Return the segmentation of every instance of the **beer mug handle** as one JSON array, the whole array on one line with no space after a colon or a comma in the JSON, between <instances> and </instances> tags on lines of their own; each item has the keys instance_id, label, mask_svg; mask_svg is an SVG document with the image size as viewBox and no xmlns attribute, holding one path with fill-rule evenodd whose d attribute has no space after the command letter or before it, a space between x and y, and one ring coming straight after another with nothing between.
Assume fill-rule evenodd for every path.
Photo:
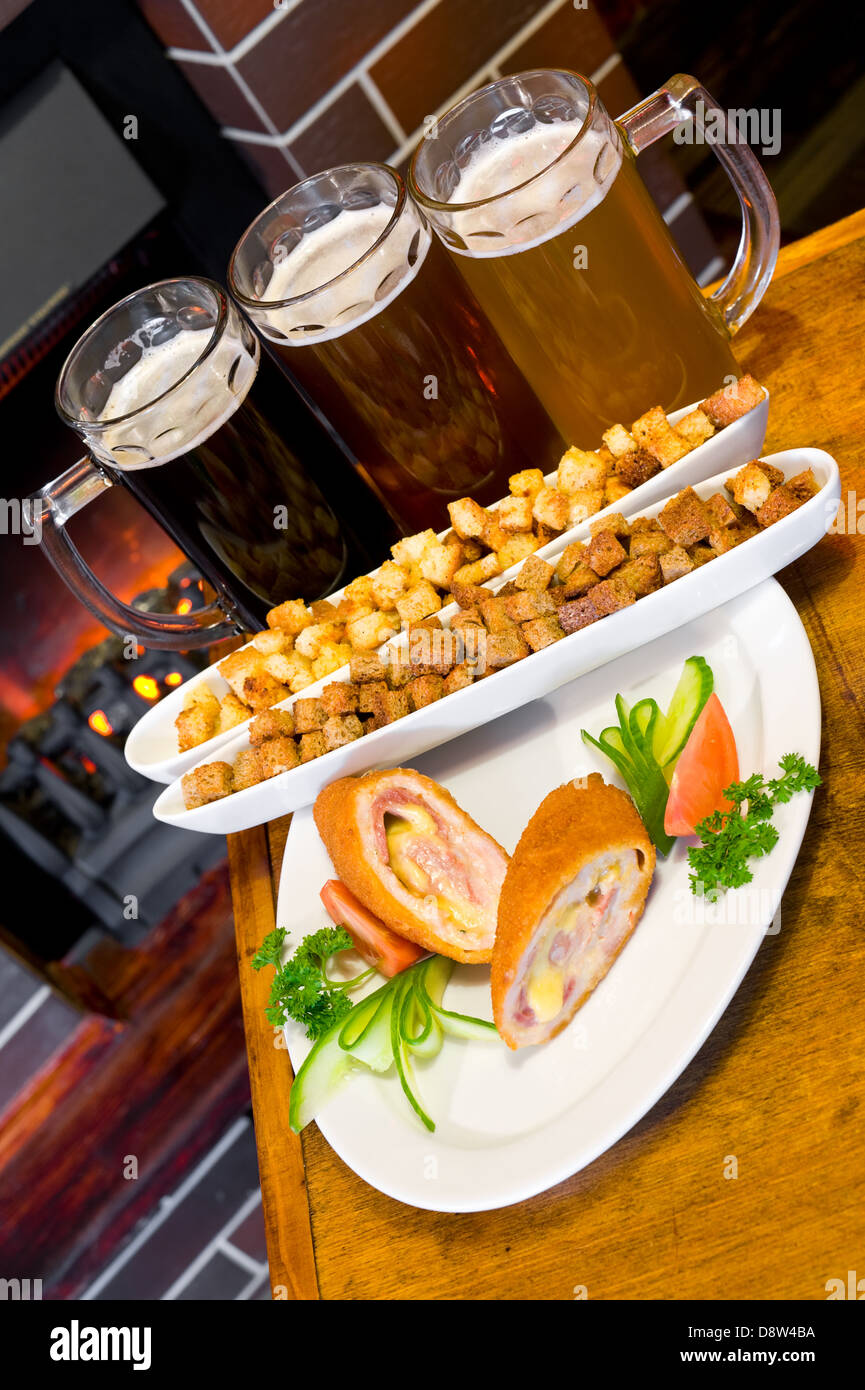
<instances>
[{"instance_id":1,"label":"beer mug handle","mask_svg":"<svg viewBox=\"0 0 865 1390\"><path fill-rule=\"evenodd\" d=\"M113 485L112 480L89 457L85 457L40 491L35 498L40 529L40 543L48 558L70 588L93 615L119 636L131 635L150 648L189 650L236 636L239 628L215 601L189 615L145 613L126 604L110 593L90 569L68 535L65 525L71 517Z\"/></svg>"},{"instance_id":2,"label":"beer mug handle","mask_svg":"<svg viewBox=\"0 0 865 1390\"><path fill-rule=\"evenodd\" d=\"M691 120L700 132L706 128L705 116L711 112L713 126L724 132L724 139L708 141L725 169L737 194L742 215L742 230L736 257L726 279L709 298L718 308L729 331L734 334L747 319L760 301L771 279L779 249L780 229L777 204L766 174L748 145L730 139L727 115L695 78L678 73L650 96L619 117L617 122L635 155Z\"/></svg>"}]
</instances>

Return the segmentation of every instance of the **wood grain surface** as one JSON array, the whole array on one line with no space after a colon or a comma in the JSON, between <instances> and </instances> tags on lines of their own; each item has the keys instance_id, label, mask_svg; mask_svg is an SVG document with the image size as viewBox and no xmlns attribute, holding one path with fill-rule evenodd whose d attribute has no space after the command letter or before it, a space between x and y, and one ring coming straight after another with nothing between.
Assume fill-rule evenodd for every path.
<instances>
[{"instance_id":1,"label":"wood grain surface","mask_svg":"<svg viewBox=\"0 0 865 1390\"><path fill-rule=\"evenodd\" d=\"M270 852L261 829L230 838L239 961L273 1284L289 1289L288 1297L340 1299L571 1299L579 1285L594 1299L825 1299L827 1279L865 1271L865 1184L862 1137L865 1060L862 1045L865 895L860 849L865 833L862 762L865 707L865 466L861 457L865 430L865 212L782 250L777 274L755 316L736 338L736 355L773 393L765 452L807 444L823 447L838 458L846 523L779 577L797 607L814 649L824 708L821 788L782 907L781 931L766 939L734 1000L699 1054L658 1104L611 1150L569 1181L517 1207L479 1214L444 1215L410 1209L369 1188L336 1157L312 1124L298 1143L285 1122L291 1070L262 1014L264 988L247 963L273 917L268 852L279 866L286 821L271 826ZM738 1178L724 1177L736 1157Z\"/></svg>"}]
</instances>

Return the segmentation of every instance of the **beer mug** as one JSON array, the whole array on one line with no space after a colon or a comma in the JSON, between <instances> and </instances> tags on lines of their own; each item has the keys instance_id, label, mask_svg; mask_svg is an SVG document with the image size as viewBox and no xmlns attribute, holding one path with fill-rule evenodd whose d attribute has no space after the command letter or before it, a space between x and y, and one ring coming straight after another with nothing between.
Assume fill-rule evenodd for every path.
<instances>
[{"instance_id":1,"label":"beer mug","mask_svg":"<svg viewBox=\"0 0 865 1390\"><path fill-rule=\"evenodd\" d=\"M592 83L573 72L536 70L502 78L467 96L440 119L418 146L412 161L408 185L507 348L560 431L572 444L591 449L611 422L629 423L656 403L669 411L711 394L731 374L740 375L729 339L758 304L772 275L779 243L777 207L768 180L747 145L712 144L735 188L742 211L742 234L735 262L719 290L705 297L689 272L638 172L635 155L688 120L710 113L714 129L721 111L694 78L678 75L616 122L607 114Z\"/></svg>"},{"instance_id":2,"label":"beer mug","mask_svg":"<svg viewBox=\"0 0 865 1390\"><path fill-rule=\"evenodd\" d=\"M348 565L365 569L392 537L393 527L373 498L368 498L381 520L370 550L360 546L352 529L340 520L292 446L295 441L322 474L341 465L354 488L359 487L352 469L321 426L286 388L280 373L260 360L259 340L220 286L204 278L166 279L137 291L104 313L75 344L60 373L54 401L61 416L82 438L89 454L38 493L44 552L82 602L111 629L152 647L192 649L265 624L267 609L289 598L318 598L336 588ZM145 613L118 600L94 575L70 539L65 526L74 514L116 483L126 486L186 553L215 591L216 600L189 615Z\"/></svg>"},{"instance_id":3,"label":"beer mug","mask_svg":"<svg viewBox=\"0 0 865 1390\"><path fill-rule=\"evenodd\" d=\"M277 359L321 410L355 455L359 468L405 533L446 524L446 502L469 494L485 504L506 494L508 475L530 466L554 467L564 443L434 237L397 172L378 163L340 166L305 179L273 202L243 234L229 266L229 288Z\"/></svg>"}]
</instances>

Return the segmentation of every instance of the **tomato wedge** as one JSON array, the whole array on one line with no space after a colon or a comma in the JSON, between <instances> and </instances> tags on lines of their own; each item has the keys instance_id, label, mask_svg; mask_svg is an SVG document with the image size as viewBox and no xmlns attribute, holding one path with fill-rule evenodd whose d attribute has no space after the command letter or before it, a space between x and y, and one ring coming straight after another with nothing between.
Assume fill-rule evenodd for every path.
<instances>
[{"instance_id":1,"label":"tomato wedge","mask_svg":"<svg viewBox=\"0 0 865 1390\"><path fill-rule=\"evenodd\" d=\"M718 696L713 693L708 699L695 724L675 767L665 812L664 829L669 835L694 835L698 823L716 810L729 810L732 804L723 797L724 789L739 780L739 765L734 735Z\"/></svg>"},{"instance_id":2,"label":"tomato wedge","mask_svg":"<svg viewBox=\"0 0 865 1390\"><path fill-rule=\"evenodd\" d=\"M395 933L364 907L339 879L327 881L319 894L326 910L335 924L344 926L349 933L359 954L386 977L391 978L430 954L427 950Z\"/></svg>"}]
</instances>

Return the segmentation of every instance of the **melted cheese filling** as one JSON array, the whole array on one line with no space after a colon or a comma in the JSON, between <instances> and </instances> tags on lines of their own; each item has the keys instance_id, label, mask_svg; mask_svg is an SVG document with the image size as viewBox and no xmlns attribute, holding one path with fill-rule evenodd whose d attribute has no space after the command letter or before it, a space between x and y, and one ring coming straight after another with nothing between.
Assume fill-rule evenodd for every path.
<instances>
[{"instance_id":1,"label":"melted cheese filling","mask_svg":"<svg viewBox=\"0 0 865 1390\"><path fill-rule=\"evenodd\" d=\"M560 933L571 934L578 931L586 911L591 913L602 898L621 878L621 866L615 863L602 875L582 900L568 904L557 912L547 926L542 944L536 952L526 980L526 999L539 1023L547 1023L556 1017L563 1008L565 987L570 967L577 965L577 958L573 955L562 965L553 964L548 957L553 945Z\"/></svg>"},{"instance_id":2,"label":"melted cheese filling","mask_svg":"<svg viewBox=\"0 0 865 1390\"><path fill-rule=\"evenodd\" d=\"M443 918L449 919L461 934L485 931L481 910L454 892L447 896L434 891L428 875L412 856L411 850L419 835L441 842L432 816L420 806L405 806L399 815L389 813L385 814L385 830L390 868L405 888L416 896L434 899Z\"/></svg>"}]
</instances>

